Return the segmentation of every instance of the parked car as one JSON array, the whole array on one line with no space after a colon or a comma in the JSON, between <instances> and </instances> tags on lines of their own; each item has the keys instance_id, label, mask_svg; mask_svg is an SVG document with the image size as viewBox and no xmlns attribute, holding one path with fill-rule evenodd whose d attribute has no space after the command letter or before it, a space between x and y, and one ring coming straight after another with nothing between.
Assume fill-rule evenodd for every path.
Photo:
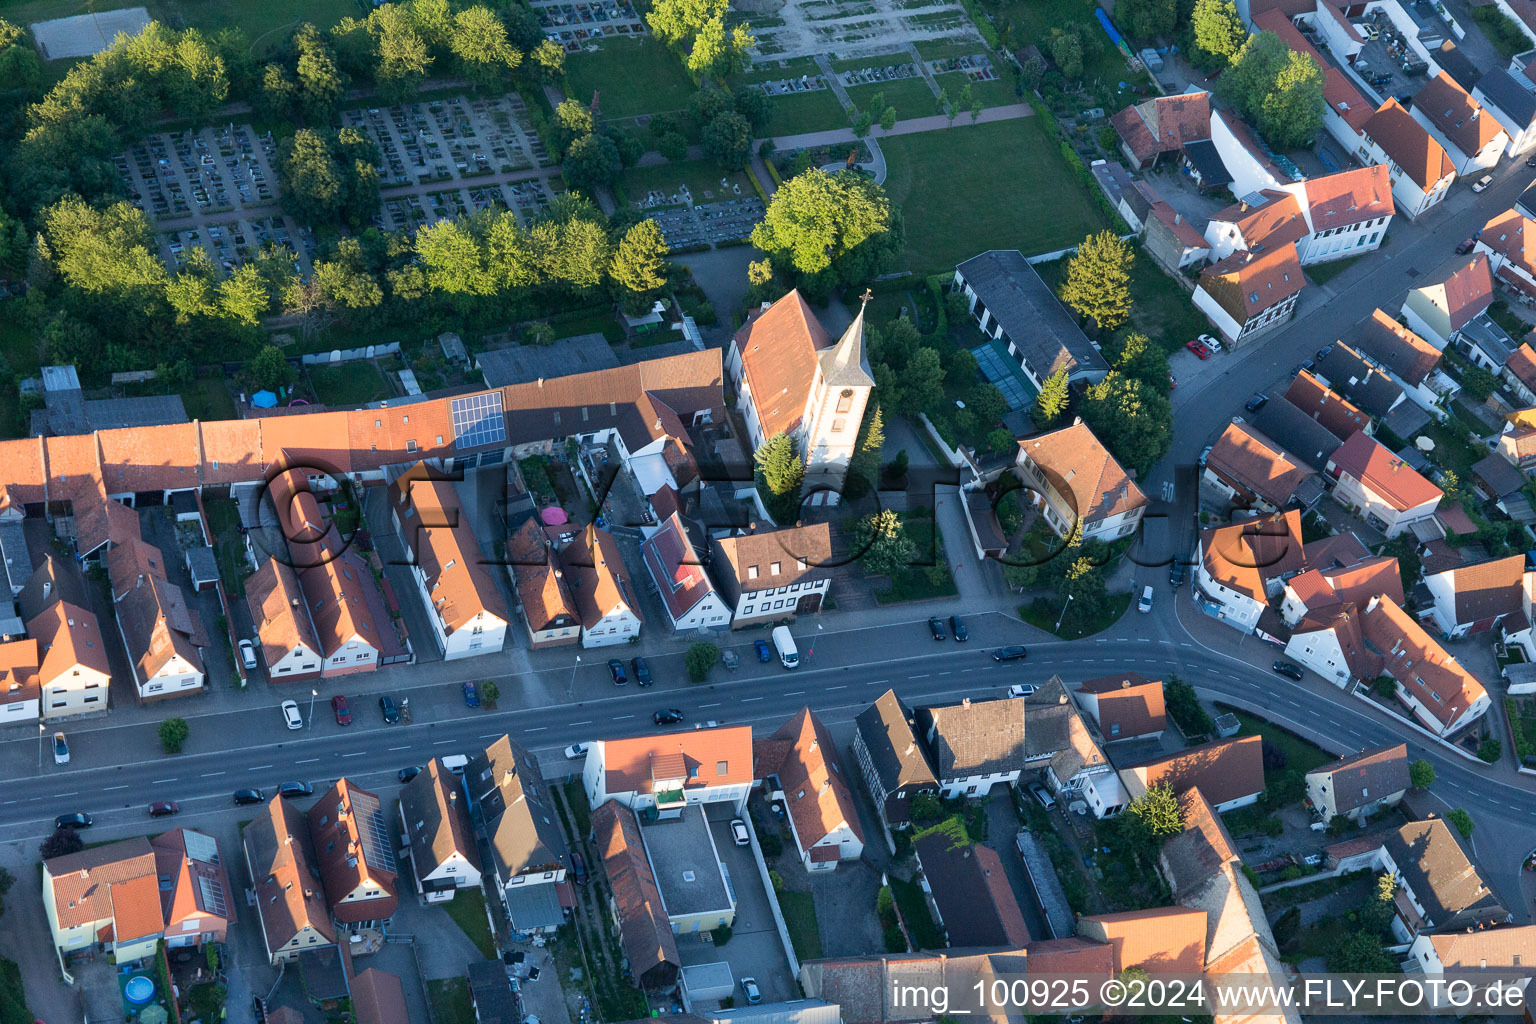
<instances>
[{"instance_id":1,"label":"parked car","mask_svg":"<svg viewBox=\"0 0 1536 1024\"><path fill-rule=\"evenodd\" d=\"M1293 376L1300 374L1302 372L1309 372L1315 369L1315 361L1312 359L1307 359L1293 368Z\"/></svg>"},{"instance_id":2,"label":"parked car","mask_svg":"<svg viewBox=\"0 0 1536 1024\"><path fill-rule=\"evenodd\" d=\"M1333 349L1333 344L1331 343L1319 349L1315 355L1315 359L1320 362L1326 359L1331 353Z\"/></svg>"},{"instance_id":3,"label":"parked car","mask_svg":"<svg viewBox=\"0 0 1536 1024\"><path fill-rule=\"evenodd\" d=\"M148 813L150 817L161 817L172 816L180 813L179 803L172 801L159 801L148 804Z\"/></svg>"},{"instance_id":4,"label":"parked car","mask_svg":"<svg viewBox=\"0 0 1536 1024\"><path fill-rule=\"evenodd\" d=\"M54 733L52 744L53 756L56 765L68 764L70 760L70 753L64 733L60 731Z\"/></svg>"},{"instance_id":5,"label":"parked car","mask_svg":"<svg viewBox=\"0 0 1536 1024\"><path fill-rule=\"evenodd\" d=\"M400 711L392 697L388 695L384 695L379 698L379 705L383 719L386 724L394 724L400 722Z\"/></svg>"},{"instance_id":6,"label":"parked car","mask_svg":"<svg viewBox=\"0 0 1536 1024\"><path fill-rule=\"evenodd\" d=\"M577 884L586 885L590 880L590 875L584 859L580 852L572 850L571 855L572 871L574 880Z\"/></svg>"},{"instance_id":7,"label":"parked car","mask_svg":"<svg viewBox=\"0 0 1536 1024\"><path fill-rule=\"evenodd\" d=\"M733 838L736 846L747 846L750 842L750 838L748 830L743 819L738 818L732 820L730 825Z\"/></svg>"},{"instance_id":8,"label":"parked car","mask_svg":"<svg viewBox=\"0 0 1536 1024\"><path fill-rule=\"evenodd\" d=\"M475 682L466 680L462 684L462 694L466 706L473 709L480 707L480 696Z\"/></svg>"},{"instance_id":9,"label":"parked car","mask_svg":"<svg viewBox=\"0 0 1536 1024\"><path fill-rule=\"evenodd\" d=\"M569 759L579 759L585 757L590 747L590 743L586 742L580 742L572 744L565 749L565 756Z\"/></svg>"},{"instance_id":10,"label":"parked car","mask_svg":"<svg viewBox=\"0 0 1536 1024\"><path fill-rule=\"evenodd\" d=\"M1176 589L1182 585L1185 581L1187 572L1187 568L1184 562L1176 559L1170 566L1169 581L1171 586Z\"/></svg>"},{"instance_id":11,"label":"parked car","mask_svg":"<svg viewBox=\"0 0 1536 1024\"><path fill-rule=\"evenodd\" d=\"M626 685L628 681L624 665L621 660L614 658L607 661L607 666L610 672L614 684L618 686Z\"/></svg>"},{"instance_id":12,"label":"parked car","mask_svg":"<svg viewBox=\"0 0 1536 1024\"><path fill-rule=\"evenodd\" d=\"M754 646L758 659L762 663L771 663L773 656L771 646L766 640L759 639L754 642Z\"/></svg>"},{"instance_id":13,"label":"parked car","mask_svg":"<svg viewBox=\"0 0 1536 1024\"><path fill-rule=\"evenodd\" d=\"M645 687L652 685L652 677L646 661L643 657L636 657L631 660L631 668L638 686Z\"/></svg>"},{"instance_id":14,"label":"parked car","mask_svg":"<svg viewBox=\"0 0 1536 1024\"><path fill-rule=\"evenodd\" d=\"M257 661L252 641L248 639L241 639L238 644L239 651L244 668L249 671L257 669Z\"/></svg>"},{"instance_id":15,"label":"parked car","mask_svg":"<svg viewBox=\"0 0 1536 1024\"><path fill-rule=\"evenodd\" d=\"M1003 647L994 650L992 655L995 661L1024 660L1027 656L1027 649L1021 645L1012 645Z\"/></svg>"},{"instance_id":16,"label":"parked car","mask_svg":"<svg viewBox=\"0 0 1536 1024\"><path fill-rule=\"evenodd\" d=\"M1201 452L1198 458L1198 464L1203 468L1207 463L1210 452L1214 449L1212 445L1207 445Z\"/></svg>"},{"instance_id":17,"label":"parked car","mask_svg":"<svg viewBox=\"0 0 1536 1024\"><path fill-rule=\"evenodd\" d=\"M303 728L303 717L296 702L290 699L282 702L280 706L286 727L290 730L297 730Z\"/></svg>"},{"instance_id":18,"label":"parked car","mask_svg":"<svg viewBox=\"0 0 1536 1024\"><path fill-rule=\"evenodd\" d=\"M237 790L233 795L233 803L238 806L264 803L264 795L260 789L248 788Z\"/></svg>"},{"instance_id":19,"label":"parked car","mask_svg":"<svg viewBox=\"0 0 1536 1024\"><path fill-rule=\"evenodd\" d=\"M403 784L408 783L423 771L423 766L411 766L401 769L397 774L398 781Z\"/></svg>"},{"instance_id":20,"label":"parked car","mask_svg":"<svg viewBox=\"0 0 1536 1024\"><path fill-rule=\"evenodd\" d=\"M1008 697L1012 698L1016 698L1033 696L1037 688L1034 684L1023 683L1010 685L1008 689Z\"/></svg>"},{"instance_id":21,"label":"parked car","mask_svg":"<svg viewBox=\"0 0 1536 1024\"><path fill-rule=\"evenodd\" d=\"M1186 343L1185 347L1195 355L1202 361L1210 359L1212 353L1206 346L1197 340L1191 340Z\"/></svg>"},{"instance_id":22,"label":"parked car","mask_svg":"<svg viewBox=\"0 0 1536 1024\"><path fill-rule=\"evenodd\" d=\"M653 720L656 725L680 724L684 719L684 714L680 709L672 708L662 708L653 713Z\"/></svg>"},{"instance_id":23,"label":"parked car","mask_svg":"<svg viewBox=\"0 0 1536 1024\"><path fill-rule=\"evenodd\" d=\"M1273 663L1273 670L1277 673L1298 681L1302 680L1304 676L1304 671L1301 666L1289 661L1280 660Z\"/></svg>"},{"instance_id":24,"label":"parked car","mask_svg":"<svg viewBox=\"0 0 1536 1024\"><path fill-rule=\"evenodd\" d=\"M928 621L928 626L933 639L936 641L945 641L947 637L942 620L937 617L930 617Z\"/></svg>"},{"instance_id":25,"label":"parked car","mask_svg":"<svg viewBox=\"0 0 1536 1024\"><path fill-rule=\"evenodd\" d=\"M352 721L350 710L345 695L336 695L331 698L331 705L337 724L344 726L350 725Z\"/></svg>"},{"instance_id":26,"label":"parked car","mask_svg":"<svg viewBox=\"0 0 1536 1024\"><path fill-rule=\"evenodd\" d=\"M1217 353L1223 351L1223 345L1214 335L1208 334L1200 334L1197 340L1212 352Z\"/></svg>"},{"instance_id":27,"label":"parked car","mask_svg":"<svg viewBox=\"0 0 1536 1024\"><path fill-rule=\"evenodd\" d=\"M1138 603L1138 610L1142 613L1148 613L1152 610L1154 592L1152 585L1146 585L1143 590Z\"/></svg>"},{"instance_id":28,"label":"parked car","mask_svg":"<svg viewBox=\"0 0 1536 1024\"><path fill-rule=\"evenodd\" d=\"M1472 185L1473 192L1479 194L1484 191L1492 184L1493 178L1491 174L1486 174L1475 181Z\"/></svg>"},{"instance_id":29,"label":"parked car","mask_svg":"<svg viewBox=\"0 0 1536 1024\"><path fill-rule=\"evenodd\" d=\"M1471 252L1476 247L1476 239L1469 237L1457 245L1454 252L1459 255L1463 255Z\"/></svg>"},{"instance_id":30,"label":"parked car","mask_svg":"<svg viewBox=\"0 0 1536 1024\"><path fill-rule=\"evenodd\" d=\"M964 642L968 640L968 631L962 620L957 616L951 616L949 621L952 634L957 642Z\"/></svg>"},{"instance_id":31,"label":"parked car","mask_svg":"<svg viewBox=\"0 0 1536 1024\"><path fill-rule=\"evenodd\" d=\"M1245 409L1250 413L1256 413L1262 409L1268 402L1268 397L1261 394L1254 394L1245 404Z\"/></svg>"},{"instance_id":32,"label":"parked car","mask_svg":"<svg viewBox=\"0 0 1536 1024\"><path fill-rule=\"evenodd\" d=\"M83 811L59 815L55 820L55 829L81 829L90 827L94 824L93 817Z\"/></svg>"},{"instance_id":33,"label":"parked car","mask_svg":"<svg viewBox=\"0 0 1536 1024\"><path fill-rule=\"evenodd\" d=\"M1529 168L1536 168L1536 155L1533 155L1526 160L1525 165Z\"/></svg>"},{"instance_id":34,"label":"parked car","mask_svg":"<svg viewBox=\"0 0 1536 1024\"><path fill-rule=\"evenodd\" d=\"M280 784L277 788L278 796L289 799L313 795L313 788L310 784L300 781L287 781Z\"/></svg>"},{"instance_id":35,"label":"parked car","mask_svg":"<svg viewBox=\"0 0 1536 1024\"><path fill-rule=\"evenodd\" d=\"M1056 802L1051 794L1041 785L1037 783L1033 783L1028 786L1029 793L1047 810L1055 808Z\"/></svg>"},{"instance_id":36,"label":"parked car","mask_svg":"<svg viewBox=\"0 0 1536 1024\"><path fill-rule=\"evenodd\" d=\"M754 977L744 977L740 979L740 983L748 1004L755 1005L761 1003L762 999L762 995L759 987Z\"/></svg>"}]
</instances>

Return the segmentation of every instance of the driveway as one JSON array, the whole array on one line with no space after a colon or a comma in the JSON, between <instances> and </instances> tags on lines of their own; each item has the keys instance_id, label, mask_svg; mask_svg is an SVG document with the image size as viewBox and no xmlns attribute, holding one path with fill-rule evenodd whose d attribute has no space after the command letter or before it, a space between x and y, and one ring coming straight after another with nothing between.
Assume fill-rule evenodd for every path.
<instances>
[{"instance_id":1,"label":"driveway","mask_svg":"<svg viewBox=\"0 0 1536 1024\"><path fill-rule=\"evenodd\" d=\"M116 969L103 954L75 965L73 972L81 995L85 1024L120 1024L124 1019L122 999L118 985Z\"/></svg>"},{"instance_id":2,"label":"driveway","mask_svg":"<svg viewBox=\"0 0 1536 1024\"><path fill-rule=\"evenodd\" d=\"M1015 844L1015 838L1021 827L1008 786L995 787L985 802L987 834L984 844L998 854L1016 901L1022 913L1030 936L1045 936L1050 934L1039 908L1022 859Z\"/></svg>"}]
</instances>

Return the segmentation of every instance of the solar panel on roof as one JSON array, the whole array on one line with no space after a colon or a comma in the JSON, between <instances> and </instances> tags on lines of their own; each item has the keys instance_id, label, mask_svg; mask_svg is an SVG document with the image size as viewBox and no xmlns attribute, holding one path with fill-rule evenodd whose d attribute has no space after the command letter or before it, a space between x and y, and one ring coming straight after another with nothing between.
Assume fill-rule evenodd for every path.
<instances>
[{"instance_id":1,"label":"solar panel on roof","mask_svg":"<svg viewBox=\"0 0 1536 1024\"><path fill-rule=\"evenodd\" d=\"M216 841L210 837L197 832L188 830L183 832L184 843L188 857L193 860L211 864L220 864L219 851Z\"/></svg>"},{"instance_id":2,"label":"solar panel on roof","mask_svg":"<svg viewBox=\"0 0 1536 1024\"><path fill-rule=\"evenodd\" d=\"M506 431L500 391L491 391L451 399L450 404L453 429L457 445L462 448L506 442Z\"/></svg>"}]
</instances>

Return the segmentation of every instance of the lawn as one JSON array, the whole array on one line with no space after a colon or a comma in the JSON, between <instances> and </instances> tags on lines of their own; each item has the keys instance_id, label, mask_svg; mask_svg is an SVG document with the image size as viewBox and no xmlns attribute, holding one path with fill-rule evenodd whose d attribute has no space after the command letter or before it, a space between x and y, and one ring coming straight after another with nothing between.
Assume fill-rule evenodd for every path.
<instances>
[{"instance_id":1,"label":"lawn","mask_svg":"<svg viewBox=\"0 0 1536 1024\"><path fill-rule=\"evenodd\" d=\"M962 89L969 83L974 98L981 101L983 107L1001 106L1024 102L1016 92L1011 75L988 81L972 81L965 71L935 74L935 80L951 99L957 99ZM961 111L956 121L969 120L968 111Z\"/></svg>"},{"instance_id":2,"label":"lawn","mask_svg":"<svg viewBox=\"0 0 1536 1024\"><path fill-rule=\"evenodd\" d=\"M82 0L21 0L0 5L0 17L24 26L32 22L141 5L147 7L151 17L168 24L184 23L188 27L198 28L210 34L233 24L243 29L258 51L266 51L276 44L276 38L261 39L277 29L304 21L314 22L323 31L347 16L357 16L362 13L355 0L269 0L260 4L246 0L146 0L142 4L127 0L116 3L97 4Z\"/></svg>"},{"instance_id":3,"label":"lawn","mask_svg":"<svg viewBox=\"0 0 1536 1024\"><path fill-rule=\"evenodd\" d=\"M369 360L356 360L329 366L315 365L308 368L309 378L317 400L326 406L335 407L358 405L390 397L391 392L379 369Z\"/></svg>"},{"instance_id":4,"label":"lawn","mask_svg":"<svg viewBox=\"0 0 1536 1024\"><path fill-rule=\"evenodd\" d=\"M902 120L933 115L940 112L937 99L924 78L920 77L849 87L847 91L850 99L858 109L862 109L869 105L877 94L883 94L885 106L894 107L897 119Z\"/></svg>"},{"instance_id":5,"label":"lawn","mask_svg":"<svg viewBox=\"0 0 1536 1024\"><path fill-rule=\"evenodd\" d=\"M556 340L595 333L602 334L610 344L622 342L624 338L623 329L610 312L600 312L563 320L553 323Z\"/></svg>"},{"instance_id":6,"label":"lawn","mask_svg":"<svg viewBox=\"0 0 1536 1024\"><path fill-rule=\"evenodd\" d=\"M1426 456L1442 468L1453 471L1464 487L1469 487L1472 479L1472 467L1487 454L1467 443L1464 434L1453 417L1449 425L1432 419L1419 432L1435 441L1435 448ZM1403 439L1411 443L1413 438Z\"/></svg>"},{"instance_id":7,"label":"lawn","mask_svg":"<svg viewBox=\"0 0 1536 1024\"><path fill-rule=\"evenodd\" d=\"M888 604L955 595L957 591L947 560L942 540L937 534L931 514L920 515L915 512L897 513L903 524L903 533L915 546L914 563L890 578L892 584L888 589L876 590L874 594L877 604Z\"/></svg>"},{"instance_id":8,"label":"lawn","mask_svg":"<svg viewBox=\"0 0 1536 1024\"><path fill-rule=\"evenodd\" d=\"M752 198L756 194L744 172L722 172L718 164L707 158L631 168L624 172L622 184L630 200L637 203L644 198L650 190L659 190L670 196L675 193L680 185L687 185L695 204L719 201L728 198ZM740 192L736 192L731 186L739 186Z\"/></svg>"},{"instance_id":9,"label":"lawn","mask_svg":"<svg viewBox=\"0 0 1536 1024\"><path fill-rule=\"evenodd\" d=\"M914 946L920 950L932 950L944 948L944 940L933 920L924 895L918 883L914 881L905 881L891 876L889 882L895 902Z\"/></svg>"},{"instance_id":10,"label":"lawn","mask_svg":"<svg viewBox=\"0 0 1536 1024\"><path fill-rule=\"evenodd\" d=\"M1335 278L1365 256L1356 256L1326 262L1307 268L1304 275L1315 285L1321 286Z\"/></svg>"},{"instance_id":11,"label":"lawn","mask_svg":"<svg viewBox=\"0 0 1536 1024\"><path fill-rule=\"evenodd\" d=\"M742 83L765 82L819 75L820 70L814 58L807 57L783 61L769 59L757 61L750 70L731 76L730 83L733 88Z\"/></svg>"},{"instance_id":12,"label":"lawn","mask_svg":"<svg viewBox=\"0 0 1536 1024\"><path fill-rule=\"evenodd\" d=\"M1304 797L1305 776L1308 771L1335 760L1333 756L1315 745L1276 725L1244 711L1217 706L1224 710L1230 710L1239 720L1241 727L1239 735L1260 735L1268 745L1279 750L1285 757L1284 769L1267 768L1265 801L1272 808L1277 809L1300 800Z\"/></svg>"},{"instance_id":13,"label":"lawn","mask_svg":"<svg viewBox=\"0 0 1536 1024\"><path fill-rule=\"evenodd\" d=\"M566 70L570 96L588 105L595 90L599 95L599 109L603 118L620 118L685 108L696 88L677 57L654 37L603 40L596 53L584 52L567 55Z\"/></svg>"},{"instance_id":14,"label":"lawn","mask_svg":"<svg viewBox=\"0 0 1536 1024\"><path fill-rule=\"evenodd\" d=\"M822 945L816 918L814 898L810 892L779 890L777 896L797 958L802 962L822 958Z\"/></svg>"},{"instance_id":15,"label":"lawn","mask_svg":"<svg viewBox=\"0 0 1536 1024\"><path fill-rule=\"evenodd\" d=\"M467 977L427 981L427 992L435 1024L475 1024L476 1017L471 999Z\"/></svg>"},{"instance_id":16,"label":"lawn","mask_svg":"<svg viewBox=\"0 0 1536 1024\"><path fill-rule=\"evenodd\" d=\"M1189 293L1170 277L1145 253L1138 249L1132 270L1131 290L1132 302L1131 323L1170 354L1178 352L1188 340L1210 330L1209 323L1192 303ZM1054 293L1065 278L1067 262L1066 258L1035 265L1035 269Z\"/></svg>"},{"instance_id":17,"label":"lawn","mask_svg":"<svg viewBox=\"0 0 1536 1024\"><path fill-rule=\"evenodd\" d=\"M1018 610L1020 617L1030 624L1065 639L1077 639L1098 633L1112 625L1125 613L1133 596L1128 592L1108 594L1101 612L1097 616L1086 617L1076 614L1074 605L1066 605L1066 614L1062 616L1062 602L1054 599L1038 599L1033 603L1020 606ZM1059 617L1062 624L1059 634L1055 629Z\"/></svg>"},{"instance_id":18,"label":"lawn","mask_svg":"<svg viewBox=\"0 0 1536 1024\"><path fill-rule=\"evenodd\" d=\"M962 260L992 248L1015 249L1031 254L1061 249L1106 226L1093 200L1034 117L977 125L957 123L950 129L881 139L888 166L886 189L892 202L903 207L906 238L904 268L921 275L950 270Z\"/></svg>"},{"instance_id":19,"label":"lawn","mask_svg":"<svg viewBox=\"0 0 1536 1024\"><path fill-rule=\"evenodd\" d=\"M767 134L777 137L843 128L850 125L850 118L830 88L772 97L772 116Z\"/></svg>"},{"instance_id":20,"label":"lawn","mask_svg":"<svg viewBox=\"0 0 1536 1024\"><path fill-rule=\"evenodd\" d=\"M243 536L239 526L239 516L238 505L234 500L225 498L207 498L204 503L209 529L215 540L215 551L220 571L221 580L231 597L244 595L243 581L249 569L244 553Z\"/></svg>"},{"instance_id":21,"label":"lawn","mask_svg":"<svg viewBox=\"0 0 1536 1024\"><path fill-rule=\"evenodd\" d=\"M474 887L457 889L454 899L443 905L448 914L487 959L493 959L498 955L488 921L483 891Z\"/></svg>"}]
</instances>

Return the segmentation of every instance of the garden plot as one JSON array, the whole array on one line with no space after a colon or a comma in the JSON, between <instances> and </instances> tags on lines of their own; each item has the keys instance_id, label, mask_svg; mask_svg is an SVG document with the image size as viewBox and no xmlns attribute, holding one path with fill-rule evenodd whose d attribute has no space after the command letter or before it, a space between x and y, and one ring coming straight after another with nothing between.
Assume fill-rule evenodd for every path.
<instances>
[{"instance_id":1,"label":"garden plot","mask_svg":"<svg viewBox=\"0 0 1536 1024\"><path fill-rule=\"evenodd\" d=\"M915 42L968 42L983 50L976 28L959 4L934 0L805 0L765 10L766 17L749 19L758 40L755 56L783 60L825 55L844 60L878 56Z\"/></svg>"}]
</instances>

